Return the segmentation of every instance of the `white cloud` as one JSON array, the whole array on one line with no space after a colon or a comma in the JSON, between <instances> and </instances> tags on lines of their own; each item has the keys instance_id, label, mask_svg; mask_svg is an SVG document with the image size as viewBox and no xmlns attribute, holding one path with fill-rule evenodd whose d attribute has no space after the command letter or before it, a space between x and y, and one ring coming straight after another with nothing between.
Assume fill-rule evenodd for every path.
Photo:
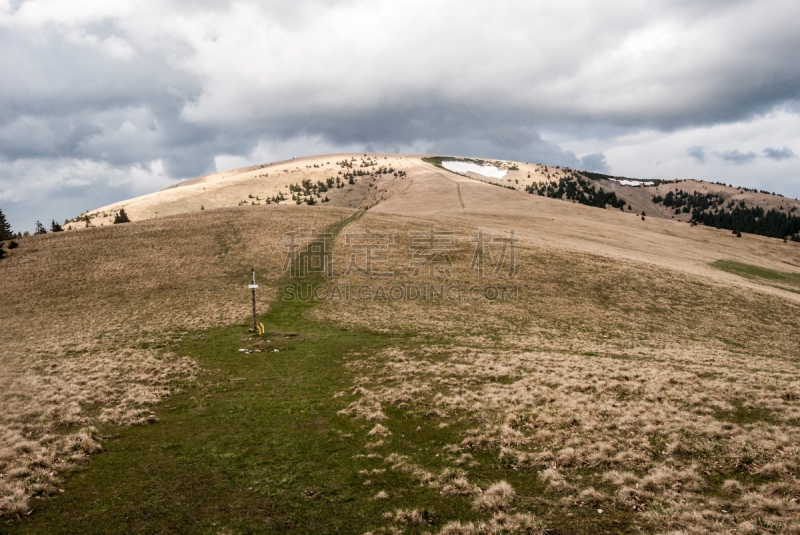
<instances>
[{"instance_id":1,"label":"white cloud","mask_svg":"<svg viewBox=\"0 0 800 535\"><path fill-rule=\"evenodd\" d=\"M64 188L84 187L98 184L105 187L116 188L131 186L142 194L166 187L172 183L164 170L163 162L156 160L143 165L136 164L125 168L111 166L105 163L89 160L60 160L55 158L40 166L37 160L17 160L13 162L0 162L0 173L4 177L0 182L0 199L8 198L12 203L35 198L44 190L55 191ZM101 194L96 198L96 202L107 201Z\"/></svg>"},{"instance_id":2,"label":"white cloud","mask_svg":"<svg viewBox=\"0 0 800 535\"><path fill-rule=\"evenodd\" d=\"M800 175L800 162L798 158L773 159L762 155L766 146L800 147L800 130L797 126L797 115L782 109L750 121L686 129L665 133L655 130L648 130L624 136L563 144L576 152L595 150L603 151L613 172L623 176L660 179L691 178L735 184L780 192L800 198L800 183L795 178ZM706 161L697 158L695 149L702 149ZM736 153L745 156L737 161Z\"/></svg>"}]
</instances>

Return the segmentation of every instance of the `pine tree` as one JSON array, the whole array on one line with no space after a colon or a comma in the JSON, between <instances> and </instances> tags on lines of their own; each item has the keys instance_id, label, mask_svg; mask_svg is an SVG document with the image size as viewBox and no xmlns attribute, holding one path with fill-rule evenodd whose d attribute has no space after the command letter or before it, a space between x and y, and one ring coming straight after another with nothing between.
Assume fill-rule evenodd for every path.
<instances>
[{"instance_id":1,"label":"pine tree","mask_svg":"<svg viewBox=\"0 0 800 535\"><path fill-rule=\"evenodd\" d=\"M115 218L112 224L116 224L129 223L130 221L123 207L115 216Z\"/></svg>"},{"instance_id":2,"label":"pine tree","mask_svg":"<svg viewBox=\"0 0 800 535\"><path fill-rule=\"evenodd\" d=\"M13 238L14 236L11 230L11 227L1 209L0 212L0 241Z\"/></svg>"},{"instance_id":3,"label":"pine tree","mask_svg":"<svg viewBox=\"0 0 800 535\"><path fill-rule=\"evenodd\" d=\"M62 226L57 223L53 220L52 219L51 226L51 232L62 232L63 230Z\"/></svg>"},{"instance_id":4,"label":"pine tree","mask_svg":"<svg viewBox=\"0 0 800 535\"><path fill-rule=\"evenodd\" d=\"M36 235L40 235L45 234L48 232L47 231L43 224L39 221L37 221L36 224L36 229L34 233Z\"/></svg>"}]
</instances>

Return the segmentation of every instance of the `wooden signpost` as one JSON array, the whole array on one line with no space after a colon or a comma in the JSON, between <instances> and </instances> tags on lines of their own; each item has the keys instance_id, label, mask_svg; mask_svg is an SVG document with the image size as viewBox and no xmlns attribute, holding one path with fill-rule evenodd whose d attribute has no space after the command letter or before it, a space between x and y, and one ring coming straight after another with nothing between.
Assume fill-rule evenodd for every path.
<instances>
[{"instance_id":1,"label":"wooden signpost","mask_svg":"<svg viewBox=\"0 0 800 535\"><path fill-rule=\"evenodd\" d=\"M252 311L253 327L253 331L258 331L257 319L256 308L256 292L255 292L258 287L255 280L255 270L253 267L252 272L252 281L249 287L252 293Z\"/></svg>"}]
</instances>

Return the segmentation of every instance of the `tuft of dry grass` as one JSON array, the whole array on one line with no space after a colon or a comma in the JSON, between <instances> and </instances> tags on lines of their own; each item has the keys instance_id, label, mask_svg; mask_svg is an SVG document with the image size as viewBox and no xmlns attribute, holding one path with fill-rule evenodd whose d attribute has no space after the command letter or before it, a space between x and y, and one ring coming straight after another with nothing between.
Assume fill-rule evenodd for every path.
<instances>
[{"instance_id":1,"label":"tuft of dry grass","mask_svg":"<svg viewBox=\"0 0 800 535\"><path fill-rule=\"evenodd\" d=\"M487 489L479 494L472 503L474 509L480 512L505 510L514 502L517 496L515 490L507 481L503 480L492 485Z\"/></svg>"},{"instance_id":2,"label":"tuft of dry grass","mask_svg":"<svg viewBox=\"0 0 800 535\"><path fill-rule=\"evenodd\" d=\"M424 525L429 523L429 517L426 512L415 509L397 509L394 513L390 512L383 513L385 518L395 523L406 525Z\"/></svg>"},{"instance_id":3,"label":"tuft of dry grass","mask_svg":"<svg viewBox=\"0 0 800 535\"><path fill-rule=\"evenodd\" d=\"M390 430L381 424L377 424L368 432L368 436L373 436L384 437L388 436L392 434Z\"/></svg>"},{"instance_id":4,"label":"tuft of dry grass","mask_svg":"<svg viewBox=\"0 0 800 535\"><path fill-rule=\"evenodd\" d=\"M522 513L510 514L500 512L495 514L486 522L479 523L455 521L448 523L439 531L437 535L492 535L499 533L514 535L538 535L546 532L540 521L534 515Z\"/></svg>"}]
</instances>

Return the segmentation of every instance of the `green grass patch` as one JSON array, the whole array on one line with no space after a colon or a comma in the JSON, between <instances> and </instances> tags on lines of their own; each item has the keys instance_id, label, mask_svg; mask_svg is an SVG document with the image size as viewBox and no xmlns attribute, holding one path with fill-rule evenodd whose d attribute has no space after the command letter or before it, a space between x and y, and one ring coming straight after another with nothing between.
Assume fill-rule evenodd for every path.
<instances>
[{"instance_id":1,"label":"green grass patch","mask_svg":"<svg viewBox=\"0 0 800 535\"><path fill-rule=\"evenodd\" d=\"M728 260L719 260L711 264L715 268L752 280L764 283L797 293L800 293L800 274L778 271Z\"/></svg>"},{"instance_id":2,"label":"green grass patch","mask_svg":"<svg viewBox=\"0 0 800 535\"><path fill-rule=\"evenodd\" d=\"M778 423L770 410L763 408L749 406L739 402L734 402L734 409L730 411L720 411L715 414L717 419L741 425L751 424L760 422L771 423Z\"/></svg>"}]
</instances>

